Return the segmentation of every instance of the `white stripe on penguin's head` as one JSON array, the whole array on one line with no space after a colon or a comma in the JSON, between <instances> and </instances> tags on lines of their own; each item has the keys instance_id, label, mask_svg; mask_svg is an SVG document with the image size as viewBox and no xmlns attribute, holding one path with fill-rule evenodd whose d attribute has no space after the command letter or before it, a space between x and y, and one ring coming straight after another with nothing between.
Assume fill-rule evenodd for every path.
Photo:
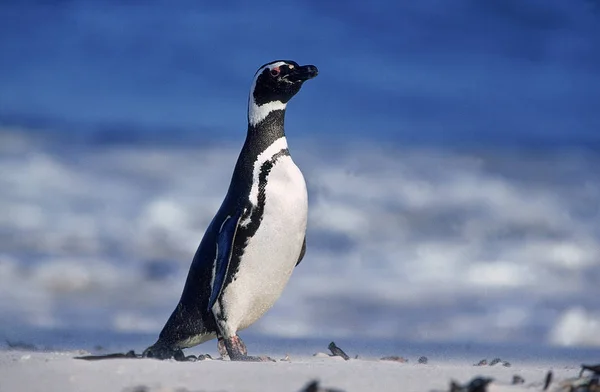
<instances>
[{"instance_id":1,"label":"white stripe on penguin's head","mask_svg":"<svg viewBox=\"0 0 600 392\"><path fill-rule=\"evenodd\" d=\"M282 102L279 100L270 101L262 104L258 104L255 99L254 94L256 87L258 78L267 70L270 72L275 69L280 69L280 67L286 65L287 63L283 61L277 61L265 65L258 69L254 76L249 96L248 111L248 120L250 125L254 126L266 118L271 111L280 110L285 110L287 103Z\"/></svg>"}]
</instances>

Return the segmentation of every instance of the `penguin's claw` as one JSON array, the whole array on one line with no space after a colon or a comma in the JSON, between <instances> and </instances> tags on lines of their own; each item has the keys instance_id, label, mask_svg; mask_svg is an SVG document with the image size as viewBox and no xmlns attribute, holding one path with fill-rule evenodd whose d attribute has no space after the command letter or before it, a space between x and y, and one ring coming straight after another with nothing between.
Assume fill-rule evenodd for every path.
<instances>
[{"instance_id":1,"label":"penguin's claw","mask_svg":"<svg viewBox=\"0 0 600 392\"><path fill-rule=\"evenodd\" d=\"M186 356L182 349L176 349L165 346L161 346L153 345L146 349L141 356L143 358L149 358L161 360L166 360L173 359L179 362L194 362L213 358L208 354L201 355L197 356L193 355Z\"/></svg>"},{"instance_id":2,"label":"penguin's claw","mask_svg":"<svg viewBox=\"0 0 600 392\"><path fill-rule=\"evenodd\" d=\"M229 356L225 343L224 339L221 337L219 337L218 340L217 347L218 351L221 356L222 360L223 359L229 358Z\"/></svg>"},{"instance_id":3,"label":"penguin's claw","mask_svg":"<svg viewBox=\"0 0 600 392\"><path fill-rule=\"evenodd\" d=\"M248 356L246 347L244 343L239 336L236 335L229 338L223 338L223 345L231 361L261 362L276 362L275 360L267 356Z\"/></svg>"}]
</instances>

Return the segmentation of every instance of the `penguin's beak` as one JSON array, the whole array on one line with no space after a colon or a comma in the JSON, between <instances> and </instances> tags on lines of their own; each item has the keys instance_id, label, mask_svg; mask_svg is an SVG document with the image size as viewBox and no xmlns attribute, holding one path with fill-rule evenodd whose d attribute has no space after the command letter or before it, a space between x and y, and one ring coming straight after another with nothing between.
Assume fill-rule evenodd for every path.
<instances>
[{"instance_id":1,"label":"penguin's beak","mask_svg":"<svg viewBox=\"0 0 600 392\"><path fill-rule=\"evenodd\" d=\"M287 76L287 79L293 82L303 82L310 79L315 78L318 74L318 70L316 66L312 65L304 65L306 66L294 67Z\"/></svg>"}]
</instances>

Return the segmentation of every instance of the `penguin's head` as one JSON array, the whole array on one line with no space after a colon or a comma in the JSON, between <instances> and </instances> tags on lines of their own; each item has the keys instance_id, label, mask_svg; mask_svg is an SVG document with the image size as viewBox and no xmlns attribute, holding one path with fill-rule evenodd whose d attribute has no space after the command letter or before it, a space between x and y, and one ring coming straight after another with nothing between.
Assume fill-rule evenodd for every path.
<instances>
[{"instance_id":1,"label":"penguin's head","mask_svg":"<svg viewBox=\"0 0 600 392\"><path fill-rule=\"evenodd\" d=\"M294 95L298 93L302 85L305 81L315 77L318 73L318 69L313 65L307 65L301 66L296 62L289 60L278 60L266 64L260 67L255 74L251 96L252 102L258 106L277 101L286 104Z\"/></svg>"}]
</instances>

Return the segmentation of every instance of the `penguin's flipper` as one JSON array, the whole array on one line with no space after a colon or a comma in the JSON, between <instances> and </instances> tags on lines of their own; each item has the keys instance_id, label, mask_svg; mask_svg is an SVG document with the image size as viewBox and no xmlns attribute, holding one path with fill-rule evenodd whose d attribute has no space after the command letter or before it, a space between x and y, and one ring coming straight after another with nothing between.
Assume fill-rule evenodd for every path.
<instances>
[{"instance_id":1,"label":"penguin's flipper","mask_svg":"<svg viewBox=\"0 0 600 392\"><path fill-rule=\"evenodd\" d=\"M301 252L299 256L298 260L296 264L296 266L298 266L304 257L306 252L306 235L304 238L302 247Z\"/></svg>"},{"instance_id":2,"label":"penguin's flipper","mask_svg":"<svg viewBox=\"0 0 600 392\"><path fill-rule=\"evenodd\" d=\"M222 291L224 282L227 275L231 258L236 235L240 219L242 215L241 211L237 211L232 217L231 215L227 216L221 225L217 238L216 247L216 253L213 279L211 283L211 293L208 306L208 310L211 311L211 310Z\"/></svg>"}]
</instances>

